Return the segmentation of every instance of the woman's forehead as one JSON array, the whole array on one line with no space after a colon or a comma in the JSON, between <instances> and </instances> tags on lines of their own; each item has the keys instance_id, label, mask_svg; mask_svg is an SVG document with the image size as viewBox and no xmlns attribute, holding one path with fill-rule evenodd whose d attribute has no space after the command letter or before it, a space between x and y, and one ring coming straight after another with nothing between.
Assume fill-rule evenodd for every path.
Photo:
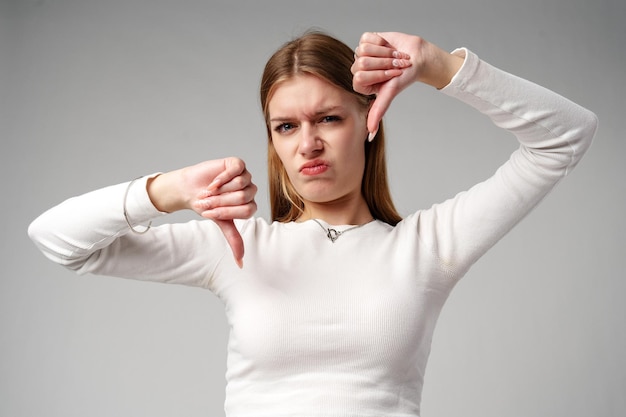
<instances>
[{"instance_id":1,"label":"woman's forehead","mask_svg":"<svg viewBox=\"0 0 626 417\"><path fill-rule=\"evenodd\" d=\"M343 110L358 107L356 99L349 93L321 78L316 76L306 74L292 77L277 84L268 104L269 119L275 119L288 118L294 116L294 113L300 113L312 116L334 110Z\"/></svg>"}]
</instances>

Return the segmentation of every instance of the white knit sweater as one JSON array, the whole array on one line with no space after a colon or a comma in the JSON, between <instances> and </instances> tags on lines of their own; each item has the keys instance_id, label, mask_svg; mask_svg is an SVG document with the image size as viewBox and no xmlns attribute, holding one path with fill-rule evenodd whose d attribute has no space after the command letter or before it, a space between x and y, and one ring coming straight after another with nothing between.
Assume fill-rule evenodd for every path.
<instances>
[{"instance_id":1,"label":"white knit sweater","mask_svg":"<svg viewBox=\"0 0 626 417\"><path fill-rule=\"evenodd\" d=\"M210 289L223 301L231 329L228 350L226 413L229 417L323 416L328 417L418 417L424 373L437 317L453 286L476 260L520 220L574 167L590 144L598 122L594 114L550 91L491 67L467 50L464 65L443 92L472 106L515 135L522 145L491 178L443 203L415 213L393 227L378 220L344 234L332 244L316 222L270 224L258 218L238 223L246 246L245 267L239 270L219 229L210 220L157 226L144 235L130 234L122 213L122 200L127 184L120 184L70 199L46 212L31 224L29 234L47 257L82 274L91 273L197 286ZM132 186L128 204L131 219L141 223L162 215L151 204L142 179ZM350 225L337 225L339 231Z\"/></svg>"}]
</instances>

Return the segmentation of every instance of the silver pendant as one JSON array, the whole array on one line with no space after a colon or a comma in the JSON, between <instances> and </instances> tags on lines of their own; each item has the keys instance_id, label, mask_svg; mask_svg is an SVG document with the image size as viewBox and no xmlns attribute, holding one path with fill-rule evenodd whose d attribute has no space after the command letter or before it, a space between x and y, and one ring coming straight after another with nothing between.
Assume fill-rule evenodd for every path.
<instances>
[{"instance_id":1,"label":"silver pendant","mask_svg":"<svg viewBox=\"0 0 626 417\"><path fill-rule=\"evenodd\" d=\"M327 236L332 243L333 243L339 238L342 233L342 232L336 230L331 228L328 228L327 231Z\"/></svg>"},{"instance_id":2,"label":"silver pendant","mask_svg":"<svg viewBox=\"0 0 626 417\"><path fill-rule=\"evenodd\" d=\"M349 231L357 229L375 220L371 220L368 222L363 224L350 227L342 231L339 231L333 228L328 228L324 226L321 222L316 219L313 219L326 233L327 238L333 243L343 234Z\"/></svg>"}]
</instances>

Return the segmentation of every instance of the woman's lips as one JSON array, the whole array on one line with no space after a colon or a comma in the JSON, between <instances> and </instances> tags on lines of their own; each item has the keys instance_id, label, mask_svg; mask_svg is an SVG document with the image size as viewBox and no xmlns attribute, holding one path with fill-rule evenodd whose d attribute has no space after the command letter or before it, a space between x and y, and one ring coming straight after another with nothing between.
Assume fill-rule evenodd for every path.
<instances>
[{"instance_id":1,"label":"woman's lips","mask_svg":"<svg viewBox=\"0 0 626 417\"><path fill-rule=\"evenodd\" d=\"M328 170L329 166L325 161L321 160L315 160L306 163L300 167L300 171L303 175L312 176L322 174Z\"/></svg>"}]
</instances>

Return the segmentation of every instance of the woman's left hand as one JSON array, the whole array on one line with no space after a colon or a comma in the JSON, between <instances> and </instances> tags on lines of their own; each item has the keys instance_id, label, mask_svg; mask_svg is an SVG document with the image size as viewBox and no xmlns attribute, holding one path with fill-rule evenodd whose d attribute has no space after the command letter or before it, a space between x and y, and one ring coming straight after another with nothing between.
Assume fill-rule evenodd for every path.
<instances>
[{"instance_id":1,"label":"woman's left hand","mask_svg":"<svg viewBox=\"0 0 626 417\"><path fill-rule=\"evenodd\" d=\"M463 58L449 53L420 37L396 32L389 32L379 33L367 32L362 35L358 46L355 51L355 61L351 69L353 74L353 86L354 90L363 94L376 94L376 98L369 111L367 126L369 132L376 132L379 124L394 98L407 87L413 83L419 81L440 89L448 84L463 62Z\"/></svg>"}]
</instances>

